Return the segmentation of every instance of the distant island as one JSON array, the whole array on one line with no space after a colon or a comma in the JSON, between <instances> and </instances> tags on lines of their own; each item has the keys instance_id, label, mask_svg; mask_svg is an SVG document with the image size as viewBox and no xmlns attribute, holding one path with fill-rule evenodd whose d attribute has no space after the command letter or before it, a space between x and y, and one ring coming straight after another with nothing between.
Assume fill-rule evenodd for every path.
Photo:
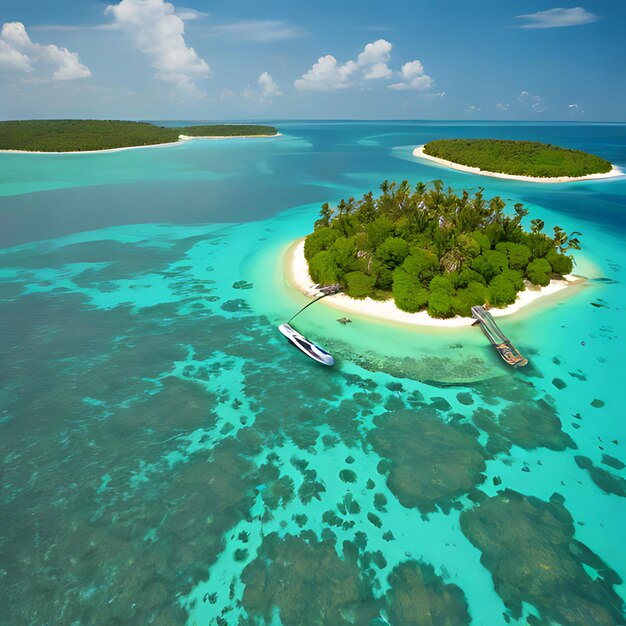
<instances>
[{"instance_id":1,"label":"distant island","mask_svg":"<svg viewBox=\"0 0 626 626\"><path fill-rule=\"evenodd\" d=\"M385 181L380 187L382 194L375 198L371 191L360 200L342 200L335 209L324 203L312 233L305 238L303 252L311 279L321 285L340 283L346 295L353 299L394 300L398 310L410 313L426 311L431 318L471 317L471 306L488 304L492 307L505 307L516 302L519 293L528 288L536 291L562 279L573 270L573 260L568 252L580 249L579 232L568 234L556 225L552 238L543 232L544 224L541 219L532 219L529 232L523 228L522 220L529 212L520 204L515 204L512 215L505 212L505 202L498 196L488 199L479 191L471 196L466 190L459 196L439 180L428 186L421 182L412 188L406 180L399 185Z\"/></svg>"},{"instance_id":2,"label":"distant island","mask_svg":"<svg viewBox=\"0 0 626 626\"><path fill-rule=\"evenodd\" d=\"M196 138L257 137L277 135L277 129L272 126L228 124L174 127L166 127L144 122L104 120L27 120L25 121L0 121L0 150L36 152L82 152L108 150L173 143L177 142L182 138Z\"/></svg>"},{"instance_id":3,"label":"distant island","mask_svg":"<svg viewBox=\"0 0 626 626\"><path fill-rule=\"evenodd\" d=\"M412 152L415 156L431 160L439 164L468 172L499 177L542 182L563 182L613 177L622 174L621 170L603 158L578 150L564 148L539 142L492 139L444 139L433 141L417 148Z\"/></svg>"}]
</instances>

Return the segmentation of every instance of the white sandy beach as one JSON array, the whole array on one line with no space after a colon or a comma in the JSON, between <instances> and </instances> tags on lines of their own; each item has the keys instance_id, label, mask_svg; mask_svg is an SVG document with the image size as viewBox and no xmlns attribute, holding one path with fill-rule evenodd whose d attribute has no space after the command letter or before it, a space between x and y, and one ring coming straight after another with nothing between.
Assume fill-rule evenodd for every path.
<instances>
[{"instance_id":1,"label":"white sandy beach","mask_svg":"<svg viewBox=\"0 0 626 626\"><path fill-rule=\"evenodd\" d=\"M458 316L448 319L437 319L430 317L426 311L415 313L409 313L399 310L392 299L382 302L367 298L360 300L351 298L344 294L338 294L322 299L320 303L329 306L346 313L352 313L403 324L444 328L472 326L474 319ZM490 313L495 317L504 317L515 313L537 301L577 285L583 285L585 278L568 274L564 280L552 280L548 286L540 288L531 285L524 291L518 294L516 302L502 309L491 308ZM307 261L304 256L304 239L299 239L286 251L284 268L288 282L310 298L320 294L309 274Z\"/></svg>"},{"instance_id":2,"label":"white sandy beach","mask_svg":"<svg viewBox=\"0 0 626 626\"><path fill-rule=\"evenodd\" d=\"M276 133L274 134L241 135L217 136L195 136L179 135L179 140L183 141L200 139L201 140L222 140L242 138L266 138L277 137L282 136L282 133Z\"/></svg>"},{"instance_id":3,"label":"white sandy beach","mask_svg":"<svg viewBox=\"0 0 626 626\"><path fill-rule=\"evenodd\" d=\"M462 165L424 153L424 145L416 147L413 151L413 156L428 160L442 166L473 174L520 181L543 183L563 183L580 181L599 180L623 176L624 172L618 167L613 165L611 171L606 173L600 173L577 177L558 177L544 178L516 175L485 171L479 168Z\"/></svg>"},{"instance_id":4,"label":"white sandy beach","mask_svg":"<svg viewBox=\"0 0 626 626\"><path fill-rule=\"evenodd\" d=\"M244 138L265 138L282 136L281 132L273 135L243 135L221 136L194 136L180 135L177 141L171 142L143 145L122 147L116 148L97 150L71 151L39 151L17 150L0 150L0 153L33 154L41 154L48 155L52 154L57 155L95 154L110 153L137 149L171 147L184 145L184 142L192 140L220 140Z\"/></svg>"}]
</instances>

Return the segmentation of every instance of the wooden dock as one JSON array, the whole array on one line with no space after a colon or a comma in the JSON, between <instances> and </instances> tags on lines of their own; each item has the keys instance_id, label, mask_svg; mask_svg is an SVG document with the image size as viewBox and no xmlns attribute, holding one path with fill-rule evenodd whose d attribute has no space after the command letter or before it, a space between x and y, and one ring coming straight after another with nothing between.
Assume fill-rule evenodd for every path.
<instances>
[{"instance_id":1,"label":"wooden dock","mask_svg":"<svg viewBox=\"0 0 626 626\"><path fill-rule=\"evenodd\" d=\"M471 308L472 316L480 326L484 334L498 351L503 360L514 367L520 367L524 366L529 362L519 352L506 336L505 336L497 325L492 315L481 306L475 306Z\"/></svg>"}]
</instances>

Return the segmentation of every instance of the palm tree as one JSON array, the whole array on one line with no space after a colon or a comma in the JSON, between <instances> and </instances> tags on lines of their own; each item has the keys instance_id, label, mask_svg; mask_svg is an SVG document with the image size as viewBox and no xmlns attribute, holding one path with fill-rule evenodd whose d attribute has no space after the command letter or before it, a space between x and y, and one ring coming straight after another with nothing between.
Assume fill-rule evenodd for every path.
<instances>
[{"instance_id":1,"label":"palm tree","mask_svg":"<svg viewBox=\"0 0 626 626\"><path fill-rule=\"evenodd\" d=\"M347 237L348 235L346 225L347 205L344 199L341 199L338 205L337 210L337 218L344 235Z\"/></svg>"},{"instance_id":2,"label":"palm tree","mask_svg":"<svg viewBox=\"0 0 626 626\"><path fill-rule=\"evenodd\" d=\"M577 237L573 237L573 235L581 235L583 234L577 231L573 231L569 236L568 243L566 250L572 249L576 250L580 250L581 249L580 245L580 241Z\"/></svg>"},{"instance_id":3,"label":"palm tree","mask_svg":"<svg viewBox=\"0 0 626 626\"><path fill-rule=\"evenodd\" d=\"M495 196L490 200L489 205L491 212L492 221L497 223L501 223L503 218L503 210L506 206L504 201L499 196Z\"/></svg>"},{"instance_id":4,"label":"palm tree","mask_svg":"<svg viewBox=\"0 0 626 626\"><path fill-rule=\"evenodd\" d=\"M556 225L553 229L554 233L553 241L555 245L562 254L568 239L568 236L562 228Z\"/></svg>"},{"instance_id":5,"label":"palm tree","mask_svg":"<svg viewBox=\"0 0 626 626\"><path fill-rule=\"evenodd\" d=\"M529 211L528 210L524 208L523 204L519 203L518 203L514 205L514 210L518 219L518 223L520 223L522 218L528 215Z\"/></svg>"},{"instance_id":6,"label":"palm tree","mask_svg":"<svg viewBox=\"0 0 626 626\"><path fill-rule=\"evenodd\" d=\"M554 226L554 235L553 240L560 253L564 254L571 249L580 250L580 240L575 236L583 234L577 231L574 231L568 235L560 226Z\"/></svg>"},{"instance_id":7,"label":"palm tree","mask_svg":"<svg viewBox=\"0 0 626 626\"><path fill-rule=\"evenodd\" d=\"M357 208L355 212L359 223L367 223L372 221L376 216L376 204L373 197L373 193L371 191L366 194L363 197L357 204Z\"/></svg>"},{"instance_id":8,"label":"palm tree","mask_svg":"<svg viewBox=\"0 0 626 626\"><path fill-rule=\"evenodd\" d=\"M534 219L532 220L531 221L531 230L533 234L538 234L541 232L545 225L543 220L539 219Z\"/></svg>"},{"instance_id":9,"label":"palm tree","mask_svg":"<svg viewBox=\"0 0 626 626\"><path fill-rule=\"evenodd\" d=\"M394 199L400 215L404 215L411 197L411 189L408 180L404 180L398 188L395 194Z\"/></svg>"},{"instance_id":10,"label":"palm tree","mask_svg":"<svg viewBox=\"0 0 626 626\"><path fill-rule=\"evenodd\" d=\"M516 214L513 218L506 216L501 221L503 229L506 239L510 241L515 239L515 234L521 232L521 222L522 218L528 215L528 210L524 208L522 204L520 203L514 205L514 210Z\"/></svg>"},{"instance_id":11,"label":"palm tree","mask_svg":"<svg viewBox=\"0 0 626 626\"><path fill-rule=\"evenodd\" d=\"M330 223L333 213L333 209L331 209L328 203L324 203L321 208L319 215L320 215L320 219L315 222L314 227L317 228L324 226L329 227Z\"/></svg>"}]
</instances>

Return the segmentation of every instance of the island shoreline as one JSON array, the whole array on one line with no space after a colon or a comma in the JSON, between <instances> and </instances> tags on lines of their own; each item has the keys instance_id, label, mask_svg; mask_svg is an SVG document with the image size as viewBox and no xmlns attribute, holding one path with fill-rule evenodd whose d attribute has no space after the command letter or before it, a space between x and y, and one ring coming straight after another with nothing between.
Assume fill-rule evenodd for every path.
<instances>
[{"instance_id":1,"label":"island shoreline","mask_svg":"<svg viewBox=\"0 0 626 626\"><path fill-rule=\"evenodd\" d=\"M416 147L412 153L414 157L421 158L435 163L439 165L467 173L511 180L549 184L611 179L624 176L624 172L617 166L613 164L610 172L594 174L576 177L561 177L545 178L519 175L508 174L483 170L477 167L467 166L429 155L424 152L425 144Z\"/></svg>"},{"instance_id":2,"label":"island shoreline","mask_svg":"<svg viewBox=\"0 0 626 626\"><path fill-rule=\"evenodd\" d=\"M431 318L425 310L415 313L408 313L397 308L393 300L379 301L368 298L361 300L355 299L343 294L324 297L319 303L345 313L360 315L380 321L409 326L435 329L458 328L470 327L474 322L473 318L456 316L448 319ZM546 302L549 297L554 296L572 295L587 283L585 276L569 275L562 280L551 280L549 285L545 287L527 289L519 293L516 302L504 308L493 308L489 311L495 318L508 316L539 302ZM289 245L284 253L283 268L284 276L288 284L310 298L321 295L308 271L308 264L304 256L304 238L300 238Z\"/></svg>"},{"instance_id":3,"label":"island shoreline","mask_svg":"<svg viewBox=\"0 0 626 626\"><path fill-rule=\"evenodd\" d=\"M187 141L196 140L220 140L250 138L269 138L282 136L282 133L276 133L271 135L267 134L252 135L202 136L179 135L178 141L132 146L124 146L115 148L91 150L67 151L36 151L9 149L0 149L0 153L17 154L59 155L97 154L110 153L137 149L171 147L184 145Z\"/></svg>"}]
</instances>

